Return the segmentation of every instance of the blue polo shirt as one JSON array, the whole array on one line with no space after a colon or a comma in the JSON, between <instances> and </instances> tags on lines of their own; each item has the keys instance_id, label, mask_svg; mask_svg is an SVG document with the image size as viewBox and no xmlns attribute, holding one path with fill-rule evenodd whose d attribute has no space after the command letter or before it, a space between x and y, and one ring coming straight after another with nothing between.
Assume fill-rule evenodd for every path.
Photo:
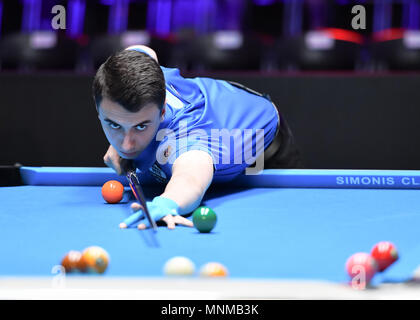
<instances>
[{"instance_id":1,"label":"blue polo shirt","mask_svg":"<svg viewBox=\"0 0 420 320\"><path fill-rule=\"evenodd\" d=\"M268 146L274 138L279 120L279 115L274 105L266 98L237 87L226 81L203 77L189 78L182 77L178 69L161 67L165 78L166 86L165 120L161 123L155 138L135 161L138 168L142 171L148 171L159 181L164 183L170 180L173 162L183 153L192 150L201 150L208 153L212 157L214 166L214 175L213 182L226 182L231 180L244 172L245 168L254 164L257 158Z\"/></svg>"}]
</instances>

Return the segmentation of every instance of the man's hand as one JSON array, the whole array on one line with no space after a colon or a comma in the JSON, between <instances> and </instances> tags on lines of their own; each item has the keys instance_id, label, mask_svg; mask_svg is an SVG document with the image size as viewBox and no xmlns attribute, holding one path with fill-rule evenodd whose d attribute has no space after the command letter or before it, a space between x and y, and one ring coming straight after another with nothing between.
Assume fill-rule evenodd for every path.
<instances>
[{"instance_id":1,"label":"man's hand","mask_svg":"<svg viewBox=\"0 0 420 320\"><path fill-rule=\"evenodd\" d=\"M160 197L156 197L152 202L147 202L147 206L152 219L156 221L164 221L167 225L168 229L174 229L177 224L182 225L189 227L193 227L193 222L178 214L178 208L177 204L173 201L169 199ZM144 215L143 208L139 203L131 203L131 209L133 210L133 214L124 222L120 224L120 228L127 228L127 226L132 224L139 220L144 219ZM148 220L144 223L140 223L137 227L141 230L150 227Z\"/></svg>"},{"instance_id":2,"label":"man's hand","mask_svg":"<svg viewBox=\"0 0 420 320\"><path fill-rule=\"evenodd\" d=\"M176 215L168 214L161 219L161 221L164 221L167 225L168 229L175 229L176 224L177 225L181 225L189 227L193 227L193 222L180 215ZM135 212L142 209L142 206L138 203L133 203L131 206L132 210ZM140 223L137 227L138 229L143 230L147 228L149 226L144 223Z\"/></svg>"},{"instance_id":3,"label":"man's hand","mask_svg":"<svg viewBox=\"0 0 420 320\"><path fill-rule=\"evenodd\" d=\"M176 159L172 168L172 176L161 196L154 198L152 202L147 202L148 211L155 222L161 220L167 223L169 229L174 229L176 224L193 227L193 222L181 216L191 212L199 206L207 189L212 181L213 175L213 161L210 155L206 152L199 150L192 150L182 154ZM132 204L133 214L120 224L120 228L125 228L144 218L144 214L140 204ZM149 222L147 221L138 225L139 230L150 227Z\"/></svg>"},{"instance_id":4,"label":"man's hand","mask_svg":"<svg viewBox=\"0 0 420 320\"><path fill-rule=\"evenodd\" d=\"M109 167L113 169L118 175L122 175L125 174L127 164L127 160L120 157L118 153L112 145L111 144L103 159L105 164Z\"/></svg>"}]
</instances>

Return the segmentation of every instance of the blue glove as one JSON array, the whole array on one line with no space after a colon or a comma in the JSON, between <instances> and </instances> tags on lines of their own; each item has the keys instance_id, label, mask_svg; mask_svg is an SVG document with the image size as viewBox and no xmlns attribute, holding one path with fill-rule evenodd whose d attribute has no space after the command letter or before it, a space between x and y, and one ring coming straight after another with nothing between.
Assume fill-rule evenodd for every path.
<instances>
[{"instance_id":1,"label":"blue glove","mask_svg":"<svg viewBox=\"0 0 420 320\"><path fill-rule=\"evenodd\" d=\"M151 217L154 221L160 220L167 215L171 214L172 215L179 215L179 207L176 202L168 198L158 196L154 198L151 202L149 201L146 203ZM123 221L128 226L129 226L138 221L145 218L145 214L144 214L143 210L139 210ZM150 222L146 219L145 223L146 227L150 227Z\"/></svg>"}]
</instances>

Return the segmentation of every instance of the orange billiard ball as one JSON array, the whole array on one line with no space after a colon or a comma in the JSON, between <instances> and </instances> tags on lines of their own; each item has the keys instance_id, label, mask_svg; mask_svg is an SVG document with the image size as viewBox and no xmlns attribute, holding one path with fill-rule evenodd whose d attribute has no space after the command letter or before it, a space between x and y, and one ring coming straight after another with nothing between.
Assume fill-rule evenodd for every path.
<instances>
[{"instance_id":1,"label":"orange billiard ball","mask_svg":"<svg viewBox=\"0 0 420 320\"><path fill-rule=\"evenodd\" d=\"M228 276L228 271L226 267L222 264L217 262L209 262L202 266L200 270L200 276L205 277L224 277Z\"/></svg>"},{"instance_id":2,"label":"orange billiard ball","mask_svg":"<svg viewBox=\"0 0 420 320\"><path fill-rule=\"evenodd\" d=\"M105 201L109 203L114 204L119 202L122 200L124 191L124 186L118 181L114 180L110 180L105 183L102 187L102 195Z\"/></svg>"},{"instance_id":3,"label":"orange billiard ball","mask_svg":"<svg viewBox=\"0 0 420 320\"><path fill-rule=\"evenodd\" d=\"M82 256L87 267L87 271L93 273L97 273L101 274L104 273L108 266L110 258L109 259L109 255L103 248L96 246L92 246L87 248L83 251Z\"/></svg>"},{"instance_id":4,"label":"orange billiard ball","mask_svg":"<svg viewBox=\"0 0 420 320\"><path fill-rule=\"evenodd\" d=\"M77 251L71 250L64 256L61 262L61 264L68 273L77 271L84 272L86 271L86 266L87 268L86 262L85 262L81 252Z\"/></svg>"}]
</instances>

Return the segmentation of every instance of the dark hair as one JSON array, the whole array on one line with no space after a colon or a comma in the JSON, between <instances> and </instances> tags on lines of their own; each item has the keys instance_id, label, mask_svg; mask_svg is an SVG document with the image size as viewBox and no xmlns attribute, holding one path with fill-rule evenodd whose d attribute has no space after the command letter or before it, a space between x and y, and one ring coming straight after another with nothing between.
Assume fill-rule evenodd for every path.
<instances>
[{"instance_id":1,"label":"dark hair","mask_svg":"<svg viewBox=\"0 0 420 320\"><path fill-rule=\"evenodd\" d=\"M127 110L133 112L138 112L145 104L154 103L162 110L165 100L166 90L164 76L157 62L147 54L132 50L123 50L111 56L101 65L96 74L93 83L93 94L97 109L104 97L118 103Z\"/></svg>"}]
</instances>

